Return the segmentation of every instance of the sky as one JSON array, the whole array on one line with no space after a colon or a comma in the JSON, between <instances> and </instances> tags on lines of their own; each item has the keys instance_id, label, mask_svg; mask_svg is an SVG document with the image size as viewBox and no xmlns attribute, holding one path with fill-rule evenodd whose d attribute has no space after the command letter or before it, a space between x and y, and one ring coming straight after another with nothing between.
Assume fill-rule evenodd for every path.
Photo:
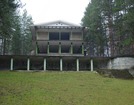
<instances>
[{"instance_id":1,"label":"sky","mask_svg":"<svg viewBox=\"0 0 134 105\"><path fill-rule=\"evenodd\" d=\"M81 22L81 20L84 15L85 10L90 1L91 0L21 0L23 4L26 4L24 8L23 8L24 10L25 8L32 17L35 25L36 24L48 22L54 21L61 20L68 22L70 22L76 24L80 24Z\"/></svg>"}]
</instances>

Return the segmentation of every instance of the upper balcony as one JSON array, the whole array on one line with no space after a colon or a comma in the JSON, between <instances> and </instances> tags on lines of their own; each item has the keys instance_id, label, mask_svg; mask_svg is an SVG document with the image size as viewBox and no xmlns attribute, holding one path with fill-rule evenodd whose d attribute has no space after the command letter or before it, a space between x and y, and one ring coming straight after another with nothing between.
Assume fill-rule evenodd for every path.
<instances>
[{"instance_id":1,"label":"upper balcony","mask_svg":"<svg viewBox=\"0 0 134 105\"><path fill-rule=\"evenodd\" d=\"M36 40L39 41L73 41L71 40L82 41L83 39L83 33L81 32L37 32L36 36Z\"/></svg>"},{"instance_id":2,"label":"upper balcony","mask_svg":"<svg viewBox=\"0 0 134 105\"><path fill-rule=\"evenodd\" d=\"M84 27L83 27L79 25L74 24L62 21L53 21L55 22L51 22L40 24L35 25L31 26L31 30L34 42L35 41L56 41L61 40L65 41L63 40L69 41L73 40L82 41L83 39L83 37Z\"/></svg>"}]
</instances>

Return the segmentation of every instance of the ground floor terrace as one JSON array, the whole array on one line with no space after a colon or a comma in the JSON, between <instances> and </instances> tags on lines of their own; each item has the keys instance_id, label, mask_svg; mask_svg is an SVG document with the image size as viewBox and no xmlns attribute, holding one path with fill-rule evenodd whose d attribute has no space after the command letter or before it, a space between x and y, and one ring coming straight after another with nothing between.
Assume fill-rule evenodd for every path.
<instances>
[{"instance_id":1,"label":"ground floor terrace","mask_svg":"<svg viewBox=\"0 0 134 105\"><path fill-rule=\"evenodd\" d=\"M26 55L1 55L0 58L0 70L28 70L26 71L34 70L51 71L86 71L93 71L94 69L101 68L106 68L107 62L113 58L107 57L98 57L80 56L44 56Z\"/></svg>"}]
</instances>

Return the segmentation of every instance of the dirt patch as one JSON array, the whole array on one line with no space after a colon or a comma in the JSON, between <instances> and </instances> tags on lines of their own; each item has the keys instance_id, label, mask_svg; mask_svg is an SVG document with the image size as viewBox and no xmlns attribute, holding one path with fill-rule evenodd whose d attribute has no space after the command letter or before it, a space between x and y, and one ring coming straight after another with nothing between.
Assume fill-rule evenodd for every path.
<instances>
[{"instance_id":1,"label":"dirt patch","mask_svg":"<svg viewBox=\"0 0 134 105\"><path fill-rule=\"evenodd\" d=\"M129 70L95 70L101 75L107 77L115 78L128 79L134 79L134 78L129 72Z\"/></svg>"}]
</instances>

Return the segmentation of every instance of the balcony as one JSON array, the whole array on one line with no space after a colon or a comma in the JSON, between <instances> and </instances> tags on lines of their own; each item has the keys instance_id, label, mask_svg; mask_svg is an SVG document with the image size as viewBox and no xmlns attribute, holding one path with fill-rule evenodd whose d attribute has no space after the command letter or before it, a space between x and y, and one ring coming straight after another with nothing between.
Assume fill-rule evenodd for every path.
<instances>
[{"instance_id":1,"label":"balcony","mask_svg":"<svg viewBox=\"0 0 134 105\"><path fill-rule=\"evenodd\" d=\"M39 46L48 45L48 44L51 45L60 45L58 44L65 45L72 45L70 44L77 45L81 45L85 42L81 40L77 41L78 40L68 40L70 41L62 40L38 40L37 43Z\"/></svg>"}]
</instances>

